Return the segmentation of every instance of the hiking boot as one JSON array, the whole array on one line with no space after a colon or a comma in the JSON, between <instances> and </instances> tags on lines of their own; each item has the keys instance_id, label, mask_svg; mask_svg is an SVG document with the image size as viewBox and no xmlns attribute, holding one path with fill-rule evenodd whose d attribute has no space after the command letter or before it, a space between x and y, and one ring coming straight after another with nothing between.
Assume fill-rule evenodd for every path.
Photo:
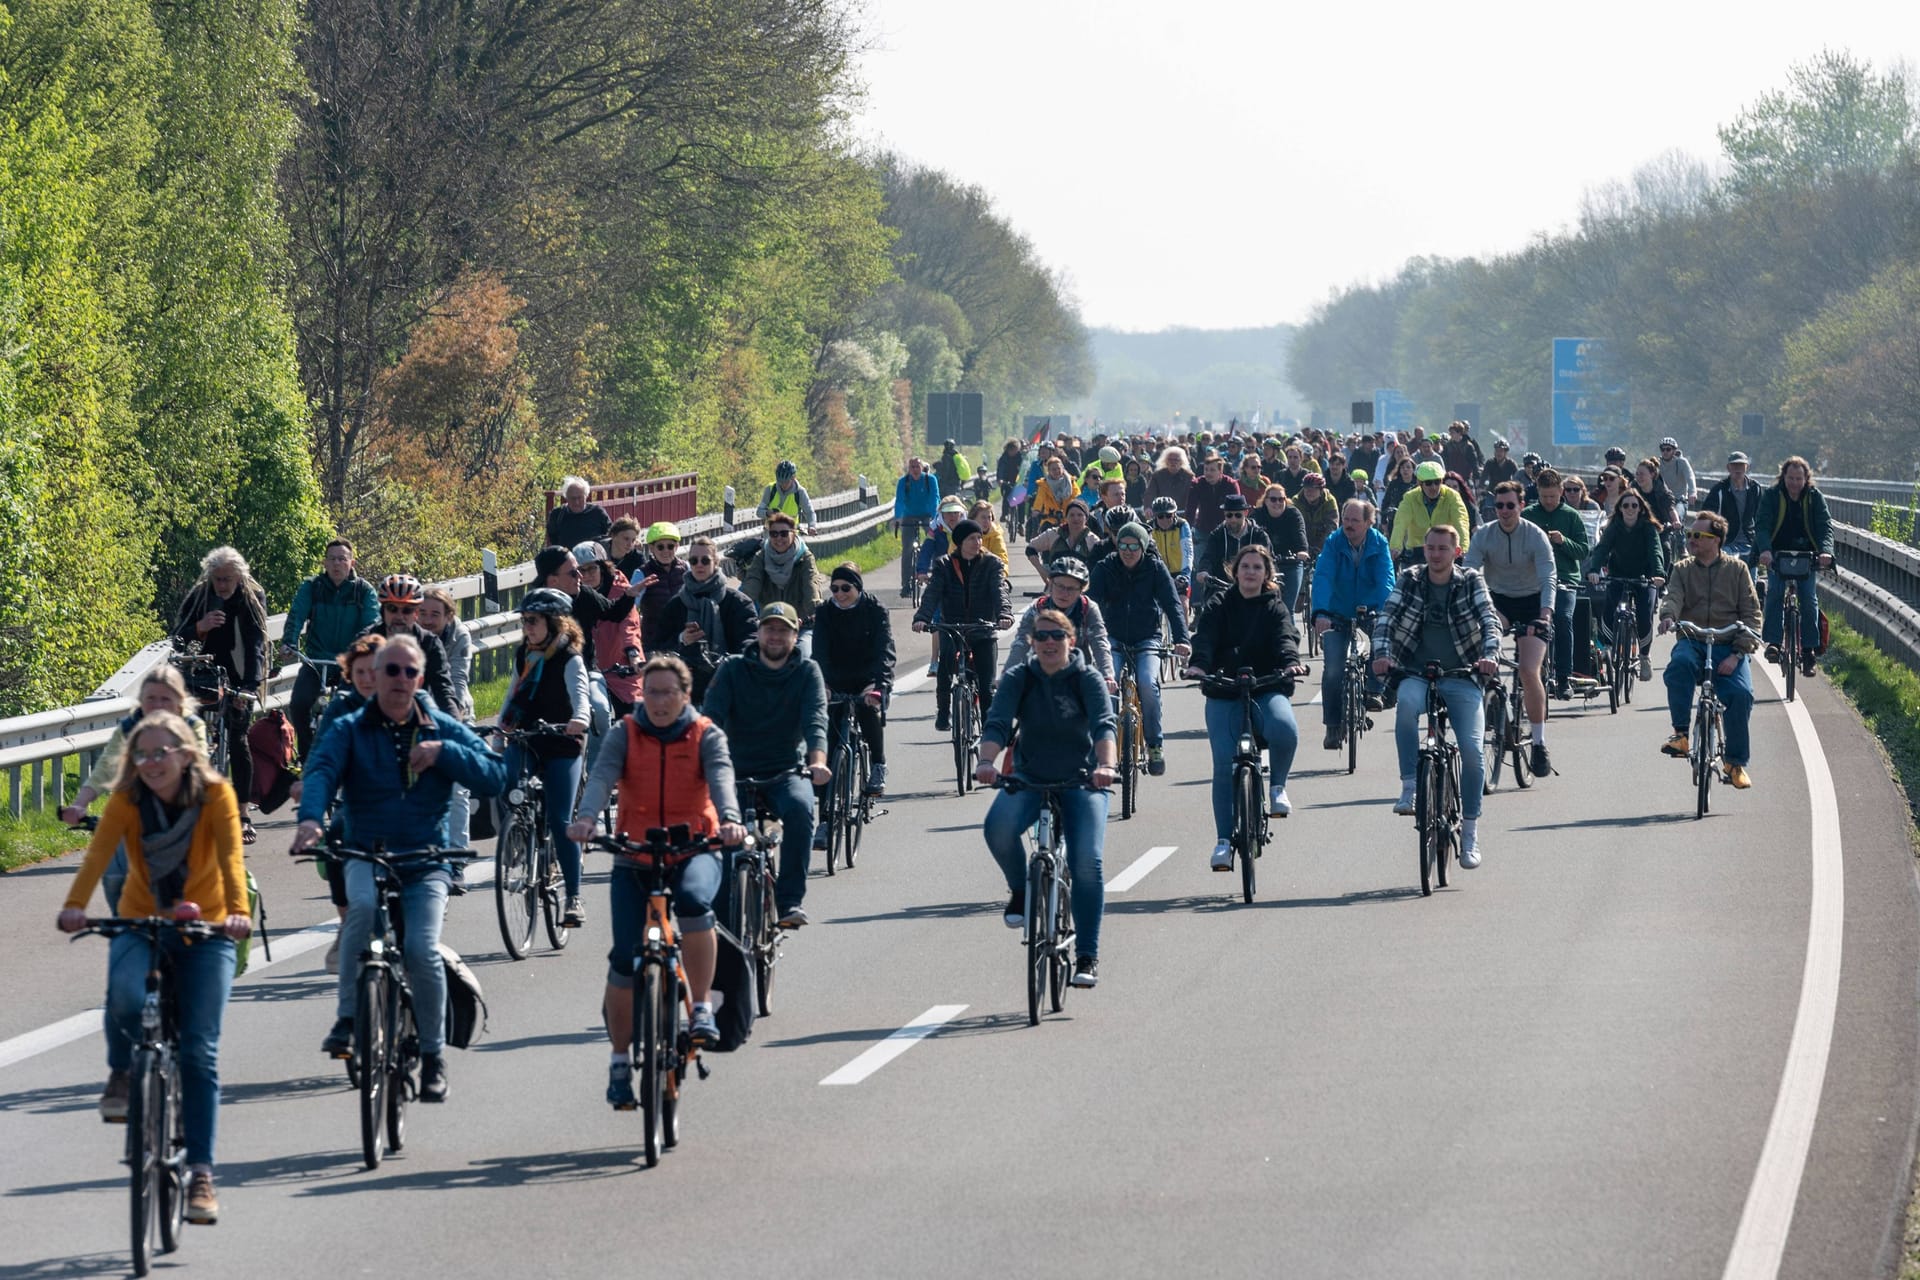
<instances>
[{"instance_id":1,"label":"hiking boot","mask_svg":"<svg viewBox=\"0 0 1920 1280\"><path fill-rule=\"evenodd\" d=\"M1661 748L1662 753L1672 757L1685 758L1690 754L1690 737L1685 731L1675 731Z\"/></svg>"},{"instance_id":2,"label":"hiking boot","mask_svg":"<svg viewBox=\"0 0 1920 1280\"><path fill-rule=\"evenodd\" d=\"M449 1090L444 1055L422 1054L419 1099L422 1103L440 1103L446 1100Z\"/></svg>"},{"instance_id":3,"label":"hiking boot","mask_svg":"<svg viewBox=\"0 0 1920 1280\"><path fill-rule=\"evenodd\" d=\"M1166 765L1163 748L1157 746L1148 748L1148 772L1150 776L1157 777L1163 776L1166 772Z\"/></svg>"},{"instance_id":4,"label":"hiking boot","mask_svg":"<svg viewBox=\"0 0 1920 1280\"><path fill-rule=\"evenodd\" d=\"M128 1071L117 1070L111 1072L98 1102L99 1112L104 1123L126 1123L130 1096L130 1076Z\"/></svg>"},{"instance_id":5,"label":"hiking boot","mask_svg":"<svg viewBox=\"0 0 1920 1280\"><path fill-rule=\"evenodd\" d=\"M185 1217L187 1222L199 1225L213 1225L217 1223L219 1211L212 1175L205 1172L195 1172L189 1179Z\"/></svg>"},{"instance_id":6,"label":"hiking boot","mask_svg":"<svg viewBox=\"0 0 1920 1280\"><path fill-rule=\"evenodd\" d=\"M338 1018L323 1041L322 1052L328 1056L337 1059L349 1059L352 1055L352 1045L354 1026L354 1019L348 1018Z\"/></svg>"}]
</instances>

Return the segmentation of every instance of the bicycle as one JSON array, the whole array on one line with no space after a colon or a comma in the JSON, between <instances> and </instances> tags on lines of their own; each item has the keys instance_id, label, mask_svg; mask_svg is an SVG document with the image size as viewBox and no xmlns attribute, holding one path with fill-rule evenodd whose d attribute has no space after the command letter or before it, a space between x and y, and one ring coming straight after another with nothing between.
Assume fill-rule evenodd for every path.
<instances>
[{"instance_id":1,"label":"bicycle","mask_svg":"<svg viewBox=\"0 0 1920 1280\"><path fill-rule=\"evenodd\" d=\"M368 1170L378 1169L384 1154L400 1152L404 1144L407 1101L417 1093L414 1074L421 1060L413 997L403 955L402 891L398 872L429 864L464 863L480 856L474 850L431 847L400 853L356 849L330 838L318 856L339 862L364 861L374 869L376 913L366 950L358 957L357 1000L352 1048L346 1060L349 1078L358 1090L363 1162Z\"/></svg>"},{"instance_id":2,"label":"bicycle","mask_svg":"<svg viewBox=\"0 0 1920 1280\"><path fill-rule=\"evenodd\" d=\"M918 549L929 523L925 518L908 517L896 521L901 541L901 569L902 591L907 594L914 609L920 604L924 586L915 570Z\"/></svg>"},{"instance_id":3,"label":"bicycle","mask_svg":"<svg viewBox=\"0 0 1920 1280\"><path fill-rule=\"evenodd\" d=\"M1148 760L1144 729L1144 710L1140 699L1134 659L1144 653L1159 653L1164 664L1168 651L1161 644L1153 642L1131 645L1116 642L1113 646L1116 665L1119 669L1117 702L1119 707L1118 730L1119 761L1116 772L1120 785L1120 818L1130 818L1137 810L1140 780L1147 772Z\"/></svg>"},{"instance_id":4,"label":"bicycle","mask_svg":"<svg viewBox=\"0 0 1920 1280\"><path fill-rule=\"evenodd\" d=\"M1026 884L1026 921L1021 939L1025 952L1027 1008L1030 1026L1038 1026L1045 1007L1056 1013L1062 1011L1070 977L1076 935L1071 912L1072 879L1065 843L1063 814L1057 797L1060 791L1090 787L1088 777L1055 783L1037 783L1004 774L994 785L1010 792L1029 790L1041 793L1043 805L1030 834L1031 845Z\"/></svg>"},{"instance_id":5,"label":"bicycle","mask_svg":"<svg viewBox=\"0 0 1920 1280\"><path fill-rule=\"evenodd\" d=\"M1235 694L1241 703L1242 722L1232 763L1233 825L1229 840L1240 865L1244 903L1253 903L1256 886L1255 865L1272 835L1266 801L1267 774L1255 727L1253 712L1253 695L1279 687L1287 677L1281 673L1255 679L1250 668L1242 668L1233 676L1202 676L1202 689Z\"/></svg>"},{"instance_id":6,"label":"bicycle","mask_svg":"<svg viewBox=\"0 0 1920 1280\"><path fill-rule=\"evenodd\" d=\"M784 825L765 801L765 789L789 775L783 774L767 779L736 779L736 792L742 815L741 822L749 834L746 850L736 851L735 864L729 871L735 878L736 902L744 904L737 923L742 949L750 955L755 971L759 1017L772 1014L771 994L785 933L778 927L776 851L780 848Z\"/></svg>"},{"instance_id":7,"label":"bicycle","mask_svg":"<svg viewBox=\"0 0 1920 1280\"><path fill-rule=\"evenodd\" d=\"M1769 590L1780 589L1784 591L1782 602L1782 632L1779 647L1779 661L1784 669L1784 700L1789 702L1795 701L1796 683L1804 657L1800 649L1801 581L1810 577L1818 570L1814 552L1775 551L1768 571Z\"/></svg>"},{"instance_id":8,"label":"bicycle","mask_svg":"<svg viewBox=\"0 0 1920 1280\"><path fill-rule=\"evenodd\" d=\"M1624 589L1615 604L1610 621L1611 643L1596 650L1604 665L1609 694L1610 714L1617 713L1623 703L1630 704L1632 687L1637 678L1639 651L1639 625L1632 597ZM1658 585L1653 579L1645 577L1609 577L1604 581L1629 589L1642 589Z\"/></svg>"},{"instance_id":9,"label":"bicycle","mask_svg":"<svg viewBox=\"0 0 1920 1280\"><path fill-rule=\"evenodd\" d=\"M150 959L140 1020L141 1039L134 1049L129 1085L125 1163L129 1170L131 1244L134 1275L146 1276L154 1253L169 1253L177 1249L185 1218L187 1183L179 1041L178 997L171 956L162 944L162 935L171 932L191 942L223 936L219 929L200 920L198 905L182 901L171 916L89 918L74 937L94 935L110 938L134 932L148 942Z\"/></svg>"},{"instance_id":10,"label":"bicycle","mask_svg":"<svg viewBox=\"0 0 1920 1280\"><path fill-rule=\"evenodd\" d=\"M1447 888L1449 856L1458 849L1462 830L1461 768L1459 748L1448 735L1450 719L1439 685L1443 678L1478 678L1473 667L1445 669L1432 662L1422 672L1402 671L1402 675L1419 675L1427 681L1426 722L1418 752L1415 783L1415 811L1422 896L1431 896L1434 887Z\"/></svg>"},{"instance_id":11,"label":"bicycle","mask_svg":"<svg viewBox=\"0 0 1920 1280\"><path fill-rule=\"evenodd\" d=\"M1723 714L1725 708L1716 691L1711 653L1713 644L1725 643L1741 634L1758 639L1751 629L1737 622L1718 628L1706 628L1682 620L1676 624L1675 631L1680 637L1694 640L1706 646L1697 680L1696 704L1688 755L1696 791L1696 820L1704 818L1710 807L1710 790L1714 776L1725 776Z\"/></svg>"},{"instance_id":12,"label":"bicycle","mask_svg":"<svg viewBox=\"0 0 1920 1280\"><path fill-rule=\"evenodd\" d=\"M1366 667L1371 658L1371 627L1376 611L1359 605L1352 620L1329 617L1331 627L1345 631L1348 637L1341 693L1342 724L1347 757L1346 772L1352 775L1357 769L1357 752L1362 735L1374 727L1366 704L1367 690Z\"/></svg>"},{"instance_id":13,"label":"bicycle","mask_svg":"<svg viewBox=\"0 0 1920 1280\"><path fill-rule=\"evenodd\" d=\"M571 935L564 922L564 883L547 818L545 788L531 745L533 740L563 734L564 726L539 721L527 729L502 731L508 742L522 744L520 776L510 785L504 797L506 813L495 851L495 898L502 939L510 956L517 961L531 953L536 915L542 920L552 950L564 950Z\"/></svg>"},{"instance_id":14,"label":"bicycle","mask_svg":"<svg viewBox=\"0 0 1920 1280\"><path fill-rule=\"evenodd\" d=\"M831 777L823 802L822 822L828 826L827 875L835 875L836 860L841 860L849 871L854 867L865 827L872 815L872 801L864 783L871 769L871 755L854 710L864 695L829 693L830 724L836 708L840 709L837 726L833 731L828 755Z\"/></svg>"},{"instance_id":15,"label":"bicycle","mask_svg":"<svg viewBox=\"0 0 1920 1280\"><path fill-rule=\"evenodd\" d=\"M191 696L197 701L207 736L208 764L216 772L229 777L231 768L231 752L226 715L231 700L248 697L231 689L228 674L215 655L202 651L199 641L190 641L183 648L177 644L169 660L180 672Z\"/></svg>"},{"instance_id":16,"label":"bicycle","mask_svg":"<svg viewBox=\"0 0 1920 1280\"><path fill-rule=\"evenodd\" d=\"M997 630L987 623L934 623L930 629L937 634L955 638L951 651L942 645L942 659L950 659L954 667L949 696L949 718L958 792L964 797L974 785L973 772L977 761L983 711L979 687L972 665L970 639L995 636Z\"/></svg>"},{"instance_id":17,"label":"bicycle","mask_svg":"<svg viewBox=\"0 0 1920 1280\"><path fill-rule=\"evenodd\" d=\"M650 828L643 842L614 835L592 843L613 853L618 862L645 873L647 880L646 922L636 949L633 1037L628 1054L638 1088L636 1102L644 1118L643 1153L647 1167L656 1167L663 1151L678 1144L678 1102L689 1063L704 1080L710 1073L691 1037L692 1001L670 903L672 870L698 854L722 849L718 837L694 837L685 823L669 828Z\"/></svg>"},{"instance_id":18,"label":"bicycle","mask_svg":"<svg viewBox=\"0 0 1920 1280\"><path fill-rule=\"evenodd\" d=\"M1526 622L1509 626L1505 632L1515 638L1515 657L1497 656L1499 669L1510 673L1508 684L1503 689L1497 676L1486 683L1483 694L1485 721L1483 736L1487 765L1483 793L1490 794L1497 788L1505 759L1511 755L1513 780L1520 789L1528 789L1533 777L1528 756L1531 745L1531 727L1525 705L1521 666L1518 660L1518 640L1530 632L1548 644L1549 654L1542 661L1542 680L1548 680L1552 631L1548 623Z\"/></svg>"}]
</instances>

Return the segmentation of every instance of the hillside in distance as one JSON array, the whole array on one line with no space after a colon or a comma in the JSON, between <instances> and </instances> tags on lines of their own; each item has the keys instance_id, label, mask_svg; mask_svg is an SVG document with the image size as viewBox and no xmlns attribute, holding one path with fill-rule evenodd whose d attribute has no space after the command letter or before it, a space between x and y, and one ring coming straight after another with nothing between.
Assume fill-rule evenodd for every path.
<instances>
[{"instance_id":1,"label":"hillside in distance","mask_svg":"<svg viewBox=\"0 0 1920 1280\"><path fill-rule=\"evenodd\" d=\"M1216 330L1180 328L1142 334L1095 328L1089 331L1097 375L1092 393L1072 409L1107 423L1158 423L1197 416L1204 420L1225 421L1229 416L1259 410L1264 419L1305 416L1306 399L1285 382L1284 367L1295 326L1277 325L1272 327Z\"/></svg>"}]
</instances>

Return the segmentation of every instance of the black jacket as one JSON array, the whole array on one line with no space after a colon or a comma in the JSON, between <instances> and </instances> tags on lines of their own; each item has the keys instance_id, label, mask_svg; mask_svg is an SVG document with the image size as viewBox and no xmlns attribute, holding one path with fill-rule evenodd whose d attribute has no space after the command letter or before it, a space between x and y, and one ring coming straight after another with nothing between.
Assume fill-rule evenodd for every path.
<instances>
[{"instance_id":1,"label":"black jacket","mask_svg":"<svg viewBox=\"0 0 1920 1280\"><path fill-rule=\"evenodd\" d=\"M1196 548L1194 569L1218 581L1231 577L1228 561L1247 545L1263 545L1271 547L1271 541L1264 527L1256 521L1248 519L1240 536L1234 537L1224 522L1201 540ZM1299 537L1304 547L1304 526L1296 516L1294 521L1299 527Z\"/></svg>"},{"instance_id":2,"label":"black jacket","mask_svg":"<svg viewBox=\"0 0 1920 1280\"><path fill-rule=\"evenodd\" d=\"M1173 643L1186 643L1189 634L1170 573L1158 556L1148 551L1131 571L1127 568L1116 550L1092 568L1088 594L1099 607L1113 643L1140 644L1158 638L1161 612L1169 619Z\"/></svg>"},{"instance_id":3,"label":"black jacket","mask_svg":"<svg viewBox=\"0 0 1920 1280\"><path fill-rule=\"evenodd\" d=\"M702 644L683 645L680 638L688 622L687 603L677 595L661 609L658 626L659 640L646 646L647 654L672 653L687 663L693 678L692 701L701 706L717 665L709 656ZM723 590L719 610L728 641L728 654L741 654L754 639L758 612L749 597L734 588L728 587Z\"/></svg>"},{"instance_id":4,"label":"black jacket","mask_svg":"<svg viewBox=\"0 0 1920 1280\"><path fill-rule=\"evenodd\" d=\"M435 709L458 719L462 712L454 691L444 646L438 637L415 624L406 623L395 625L380 623L363 631L360 635L376 635L391 638L401 635L410 636L419 643L426 657L425 690L432 698Z\"/></svg>"},{"instance_id":5,"label":"black jacket","mask_svg":"<svg viewBox=\"0 0 1920 1280\"><path fill-rule=\"evenodd\" d=\"M956 563L957 555L951 553L934 560L922 602L914 616L916 622L932 623L936 620L947 624L980 623L1009 626L1012 619L1011 592L1004 565L997 557L983 551L965 575Z\"/></svg>"},{"instance_id":6,"label":"black jacket","mask_svg":"<svg viewBox=\"0 0 1920 1280\"><path fill-rule=\"evenodd\" d=\"M593 636L595 624L604 621L622 621L630 615L637 603L637 597L624 594L619 602L613 602L593 588L582 586L573 598L572 616L581 628L585 642L582 656L590 673L597 669Z\"/></svg>"},{"instance_id":7,"label":"black jacket","mask_svg":"<svg viewBox=\"0 0 1920 1280\"><path fill-rule=\"evenodd\" d=\"M1764 488L1749 475L1745 488L1736 492L1724 478L1711 488L1702 503L1701 509L1715 512L1723 517L1729 524L1729 542L1744 541L1750 544L1753 537L1756 518Z\"/></svg>"},{"instance_id":8,"label":"black jacket","mask_svg":"<svg viewBox=\"0 0 1920 1280\"><path fill-rule=\"evenodd\" d=\"M821 604L814 614L812 653L830 692L846 694L860 693L871 686L884 692L892 686L896 652L888 611L873 596L862 593L852 607L843 609L830 600Z\"/></svg>"},{"instance_id":9,"label":"black jacket","mask_svg":"<svg viewBox=\"0 0 1920 1280\"><path fill-rule=\"evenodd\" d=\"M171 635L182 644L198 641L203 651L217 658L235 687L249 691L257 690L270 673L266 660L265 598L240 585L231 601L221 601L207 581L195 585L183 600ZM202 636L194 624L213 611L225 613L226 622Z\"/></svg>"},{"instance_id":10,"label":"black jacket","mask_svg":"<svg viewBox=\"0 0 1920 1280\"><path fill-rule=\"evenodd\" d=\"M1194 623L1192 666L1215 676L1231 676L1241 668L1251 668L1256 677L1272 675L1298 664L1299 635L1293 615L1276 589L1248 599L1235 587L1230 587L1208 605ZM1279 686L1291 696L1294 682L1290 678Z\"/></svg>"}]
</instances>

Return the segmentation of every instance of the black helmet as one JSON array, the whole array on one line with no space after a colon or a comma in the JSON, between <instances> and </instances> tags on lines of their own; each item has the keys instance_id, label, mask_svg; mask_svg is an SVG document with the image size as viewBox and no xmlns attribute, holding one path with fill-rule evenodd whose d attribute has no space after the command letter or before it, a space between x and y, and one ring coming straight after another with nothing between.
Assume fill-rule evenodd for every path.
<instances>
[{"instance_id":1,"label":"black helmet","mask_svg":"<svg viewBox=\"0 0 1920 1280\"><path fill-rule=\"evenodd\" d=\"M528 592L521 602L518 610L521 615L534 614L550 618L567 617L572 615L572 601L560 590L542 587Z\"/></svg>"},{"instance_id":2,"label":"black helmet","mask_svg":"<svg viewBox=\"0 0 1920 1280\"><path fill-rule=\"evenodd\" d=\"M1628 459L1624 450L1617 446L1607 448L1604 456L1607 463L1623 463Z\"/></svg>"},{"instance_id":3,"label":"black helmet","mask_svg":"<svg viewBox=\"0 0 1920 1280\"><path fill-rule=\"evenodd\" d=\"M1156 517L1166 515L1177 515L1179 511L1179 505L1171 496L1162 496L1153 499L1149 506L1150 513Z\"/></svg>"},{"instance_id":4,"label":"black helmet","mask_svg":"<svg viewBox=\"0 0 1920 1280\"><path fill-rule=\"evenodd\" d=\"M782 481L794 478L797 473L797 466L790 460L782 460L777 465L775 470L776 478Z\"/></svg>"},{"instance_id":5,"label":"black helmet","mask_svg":"<svg viewBox=\"0 0 1920 1280\"><path fill-rule=\"evenodd\" d=\"M1523 455L1522 461L1523 465L1530 466L1539 465L1542 461L1541 456L1535 452L1529 451Z\"/></svg>"},{"instance_id":6,"label":"black helmet","mask_svg":"<svg viewBox=\"0 0 1920 1280\"><path fill-rule=\"evenodd\" d=\"M1117 534L1120 529L1129 523L1136 522L1136 514L1127 506L1123 504L1109 510L1104 517L1105 526L1110 533Z\"/></svg>"},{"instance_id":7,"label":"black helmet","mask_svg":"<svg viewBox=\"0 0 1920 1280\"><path fill-rule=\"evenodd\" d=\"M1048 580L1063 576L1075 579L1085 586L1090 580L1090 574L1084 562L1074 556L1064 556L1050 563L1047 570Z\"/></svg>"}]
</instances>

